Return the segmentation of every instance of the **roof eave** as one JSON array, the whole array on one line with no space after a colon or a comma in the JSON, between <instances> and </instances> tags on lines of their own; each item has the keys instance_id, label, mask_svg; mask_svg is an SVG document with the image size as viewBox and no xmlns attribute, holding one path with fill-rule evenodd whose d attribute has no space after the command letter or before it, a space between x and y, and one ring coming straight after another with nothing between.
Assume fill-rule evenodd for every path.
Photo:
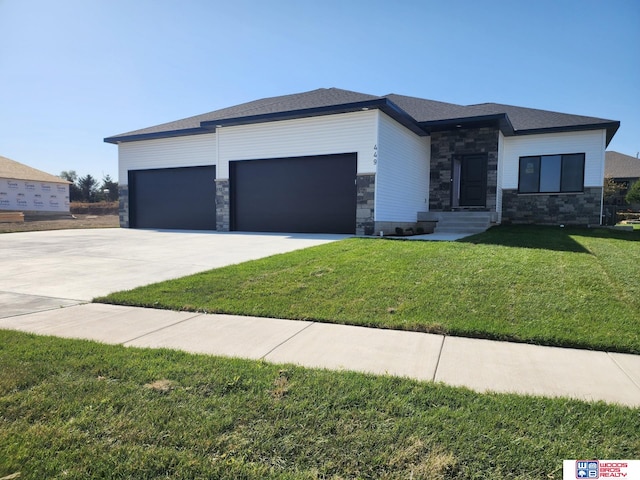
<instances>
[{"instance_id":1,"label":"roof eave","mask_svg":"<svg viewBox=\"0 0 640 480\"><path fill-rule=\"evenodd\" d=\"M386 98L378 98L370 100L327 106L273 113L206 121L201 122L199 127L194 128L132 135L118 135L105 138L103 142L115 144L137 141L200 134L213 133L219 127L225 127L313 117L378 109L382 111L417 135L422 136L428 135L409 114Z\"/></svg>"},{"instance_id":2,"label":"roof eave","mask_svg":"<svg viewBox=\"0 0 640 480\"><path fill-rule=\"evenodd\" d=\"M8 180L25 181L31 182L48 183L52 183L70 185L72 182L57 177L49 179L39 178L41 179L36 179L25 176L17 177L19 176L11 176L7 175L7 176L0 175L0 177Z\"/></svg>"},{"instance_id":3,"label":"roof eave","mask_svg":"<svg viewBox=\"0 0 640 480\"><path fill-rule=\"evenodd\" d=\"M617 132L620 126L620 121L615 121L617 122L611 122L609 127L606 128L607 132L605 149L607 147Z\"/></svg>"},{"instance_id":4,"label":"roof eave","mask_svg":"<svg viewBox=\"0 0 640 480\"><path fill-rule=\"evenodd\" d=\"M515 131L514 135L528 135L552 133L581 131L598 130L606 130L606 142L605 149L607 147L620 126L620 121L612 121L610 122L606 122L594 124L575 125L569 126L554 127L520 130Z\"/></svg>"},{"instance_id":5,"label":"roof eave","mask_svg":"<svg viewBox=\"0 0 640 480\"><path fill-rule=\"evenodd\" d=\"M401 108L389 99L384 98L384 103L380 106L380 110L405 127L414 133L419 136L429 136L429 132L425 131L416 120Z\"/></svg>"},{"instance_id":6,"label":"roof eave","mask_svg":"<svg viewBox=\"0 0 640 480\"><path fill-rule=\"evenodd\" d=\"M118 135L105 138L104 142L115 144L146 140L212 133L219 127L235 126L305 118L378 109L419 136L428 136L433 132L449 130L460 128L477 128L485 126L497 126L505 136L524 135L606 129L606 143L607 147L620 126L620 121L610 121L593 124L541 128L521 130L516 130L506 113L453 118L438 120L419 122L385 96L373 99L342 104L239 117L205 121L201 122L199 127L185 129L129 135Z\"/></svg>"},{"instance_id":7,"label":"roof eave","mask_svg":"<svg viewBox=\"0 0 640 480\"><path fill-rule=\"evenodd\" d=\"M104 138L103 141L106 143L116 144L130 142L155 139L176 137L210 133L212 131L199 127L176 130L130 135L118 135Z\"/></svg>"},{"instance_id":8,"label":"roof eave","mask_svg":"<svg viewBox=\"0 0 640 480\"><path fill-rule=\"evenodd\" d=\"M503 134L509 136L514 134L514 129L507 114L501 113L499 114L485 115L469 117L462 117L422 122L418 123L427 133L463 128L478 128L486 126L496 126L501 130Z\"/></svg>"}]
</instances>

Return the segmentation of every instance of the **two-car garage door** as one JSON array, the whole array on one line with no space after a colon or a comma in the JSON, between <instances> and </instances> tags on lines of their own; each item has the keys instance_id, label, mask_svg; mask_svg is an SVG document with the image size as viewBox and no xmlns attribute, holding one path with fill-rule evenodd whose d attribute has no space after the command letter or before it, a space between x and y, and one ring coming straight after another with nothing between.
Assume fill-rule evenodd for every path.
<instances>
[{"instance_id":1,"label":"two-car garage door","mask_svg":"<svg viewBox=\"0 0 640 480\"><path fill-rule=\"evenodd\" d=\"M238 231L306 233L354 233L356 214L356 187L357 155L348 154L238 161L230 161L230 199L231 229ZM216 230L215 184L216 166L206 166L129 171L129 224L135 228L192 229Z\"/></svg>"},{"instance_id":2,"label":"two-car garage door","mask_svg":"<svg viewBox=\"0 0 640 480\"><path fill-rule=\"evenodd\" d=\"M231 228L238 231L316 233L355 233L357 154L349 154L239 161L230 162L230 179L232 223Z\"/></svg>"}]
</instances>

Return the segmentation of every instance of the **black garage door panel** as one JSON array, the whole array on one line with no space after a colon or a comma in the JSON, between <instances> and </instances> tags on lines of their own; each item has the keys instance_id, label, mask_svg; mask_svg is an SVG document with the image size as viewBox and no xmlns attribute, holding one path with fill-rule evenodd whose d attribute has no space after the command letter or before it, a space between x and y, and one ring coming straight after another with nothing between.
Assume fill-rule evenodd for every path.
<instances>
[{"instance_id":1,"label":"black garage door panel","mask_svg":"<svg viewBox=\"0 0 640 480\"><path fill-rule=\"evenodd\" d=\"M137 228L180 229L197 230L216 230L215 185L216 166L195 167L129 171L130 207L130 226Z\"/></svg>"},{"instance_id":2,"label":"black garage door panel","mask_svg":"<svg viewBox=\"0 0 640 480\"><path fill-rule=\"evenodd\" d=\"M239 231L317 233L354 233L356 209L356 154L349 154L230 162L230 174L232 198L232 229Z\"/></svg>"}]
</instances>

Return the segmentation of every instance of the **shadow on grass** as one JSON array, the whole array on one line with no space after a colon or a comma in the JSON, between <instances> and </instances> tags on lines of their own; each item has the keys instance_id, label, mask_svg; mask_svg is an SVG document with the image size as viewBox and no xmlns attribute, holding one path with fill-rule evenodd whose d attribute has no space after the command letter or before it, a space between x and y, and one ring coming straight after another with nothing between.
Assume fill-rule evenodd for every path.
<instances>
[{"instance_id":1,"label":"shadow on grass","mask_svg":"<svg viewBox=\"0 0 640 480\"><path fill-rule=\"evenodd\" d=\"M572 237L578 236L582 237L601 238L629 241L640 241L640 232L634 231L624 231L602 228L588 228L549 226L517 225L500 225L492 228L485 232L458 240L462 243L485 244L524 248L541 249L582 253L592 253Z\"/></svg>"}]
</instances>

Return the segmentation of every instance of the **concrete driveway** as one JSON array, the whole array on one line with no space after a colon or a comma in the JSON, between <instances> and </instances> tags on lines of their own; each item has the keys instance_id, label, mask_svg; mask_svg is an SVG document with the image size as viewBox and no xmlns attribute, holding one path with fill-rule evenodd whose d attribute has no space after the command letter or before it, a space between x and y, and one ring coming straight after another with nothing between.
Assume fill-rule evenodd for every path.
<instances>
[{"instance_id":1,"label":"concrete driveway","mask_svg":"<svg viewBox=\"0 0 640 480\"><path fill-rule=\"evenodd\" d=\"M116 229L66 230L0 234L0 318L86 302L97 296L211 269L340 240L348 236L343 235L303 234L270 234Z\"/></svg>"}]
</instances>

